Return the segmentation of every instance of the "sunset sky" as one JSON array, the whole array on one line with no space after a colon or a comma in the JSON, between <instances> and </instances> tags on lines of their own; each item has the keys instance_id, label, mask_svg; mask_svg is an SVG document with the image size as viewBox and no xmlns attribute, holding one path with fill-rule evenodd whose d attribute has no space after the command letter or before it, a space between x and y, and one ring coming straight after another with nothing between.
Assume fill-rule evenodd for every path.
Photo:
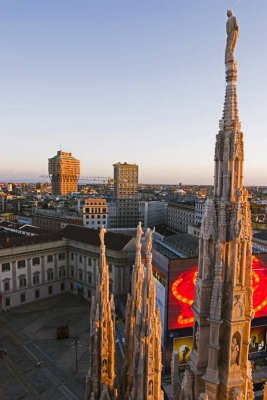
<instances>
[{"instance_id":1,"label":"sunset sky","mask_svg":"<svg viewBox=\"0 0 267 400\"><path fill-rule=\"evenodd\" d=\"M0 74L0 137L1 143L0 180L32 179L37 181L39 175L47 174L47 160L61 148L81 160L81 174L88 176L113 176L112 164L121 160L140 164L140 181L146 183L212 183L215 138L222 113L224 97L224 62L226 9L232 8L240 24L240 36L237 46L239 108L245 143L245 184L267 185L266 173L267 165L266 149L267 145L267 27L267 0L138 0L0 0L0 47L1 51Z\"/></svg>"}]
</instances>

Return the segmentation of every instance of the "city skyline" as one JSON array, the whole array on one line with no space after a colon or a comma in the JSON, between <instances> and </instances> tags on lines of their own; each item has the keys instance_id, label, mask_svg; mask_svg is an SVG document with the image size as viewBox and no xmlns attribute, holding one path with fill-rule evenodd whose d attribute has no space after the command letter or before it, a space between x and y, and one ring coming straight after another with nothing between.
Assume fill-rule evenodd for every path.
<instances>
[{"instance_id":1,"label":"city skyline","mask_svg":"<svg viewBox=\"0 0 267 400\"><path fill-rule=\"evenodd\" d=\"M23 4L14 1L1 5L1 36L2 60L0 71L3 77L1 103L2 115L0 126L2 140L13 145L12 150L2 152L0 180L38 180L38 175L47 174L47 160L59 149L72 152L81 162L81 176L112 176L112 164L121 161L140 165L140 183L162 183L213 184L212 156L214 147L214 136L218 131L218 120L222 114L224 74L221 62L226 36L221 33L225 27L226 8L231 8L242 23L242 35L236 50L239 69L239 98L243 131L245 136L245 185L266 185L264 153L267 142L265 117L267 83L265 77L267 58L263 51L266 39L265 21L267 13L267 5L261 0L252 8L248 0L214 2L207 0L200 3L195 0L162 2L154 1L126 3L122 1L85 2L58 1L39 5L31 0Z\"/></svg>"}]
</instances>

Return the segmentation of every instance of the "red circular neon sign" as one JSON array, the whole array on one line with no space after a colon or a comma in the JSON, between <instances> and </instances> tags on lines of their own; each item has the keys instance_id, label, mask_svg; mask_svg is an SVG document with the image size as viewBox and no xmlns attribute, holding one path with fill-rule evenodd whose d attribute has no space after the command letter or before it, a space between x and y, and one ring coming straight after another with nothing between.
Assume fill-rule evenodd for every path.
<instances>
[{"instance_id":1,"label":"red circular neon sign","mask_svg":"<svg viewBox=\"0 0 267 400\"><path fill-rule=\"evenodd\" d=\"M177 311L176 317L172 316L172 321L169 321L169 329L183 328L193 326L194 317L192 308L194 297L197 273L197 265L188 271L182 273L172 282L170 287L171 291L170 296L170 306L175 308ZM252 263L252 272L253 300L255 317L267 316L267 265L262 260L255 256L253 256Z\"/></svg>"}]
</instances>

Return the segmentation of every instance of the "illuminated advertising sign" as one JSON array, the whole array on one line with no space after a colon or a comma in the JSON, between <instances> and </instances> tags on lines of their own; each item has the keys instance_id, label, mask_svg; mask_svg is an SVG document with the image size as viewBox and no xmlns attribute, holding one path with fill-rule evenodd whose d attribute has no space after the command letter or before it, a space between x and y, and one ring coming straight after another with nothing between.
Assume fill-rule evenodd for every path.
<instances>
[{"instance_id":1,"label":"illuminated advertising sign","mask_svg":"<svg viewBox=\"0 0 267 400\"><path fill-rule=\"evenodd\" d=\"M189 362L189 357L191 353L193 345L193 341L192 337L185 337L183 338L175 338L173 341L173 351L177 352L178 354L179 360L179 364L182 365L187 364L188 360Z\"/></svg>"},{"instance_id":2,"label":"illuminated advertising sign","mask_svg":"<svg viewBox=\"0 0 267 400\"><path fill-rule=\"evenodd\" d=\"M168 317L168 329L170 330L180 328L192 327L194 319L192 308L194 297L197 272L197 260L194 260L194 266L192 264L192 260L179 260L176 264L176 267L170 271L169 296ZM252 267L252 284L254 292L253 299L255 317L260 317L267 316L267 254L259 255L258 253L257 256L253 256ZM186 264L187 261L191 264L190 269Z\"/></svg>"},{"instance_id":3,"label":"illuminated advertising sign","mask_svg":"<svg viewBox=\"0 0 267 400\"><path fill-rule=\"evenodd\" d=\"M251 331L250 341L249 348L249 352L250 354L253 353L264 351L266 350L266 328L264 327L259 327L255 328L252 328Z\"/></svg>"}]
</instances>

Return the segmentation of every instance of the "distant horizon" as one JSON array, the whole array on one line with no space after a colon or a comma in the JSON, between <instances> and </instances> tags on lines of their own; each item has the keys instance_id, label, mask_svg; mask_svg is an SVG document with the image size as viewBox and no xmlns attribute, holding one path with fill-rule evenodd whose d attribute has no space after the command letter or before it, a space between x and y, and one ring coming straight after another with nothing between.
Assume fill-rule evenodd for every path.
<instances>
[{"instance_id":1,"label":"distant horizon","mask_svg":"<svg viewBox=\"0 0 267 400\"><path fill-rule=\"evenodd\" d=\"M138 185L148 185L177 186L181 183L183 187L184 186L213 186L213 183L187 183L179 182L175 183L149 182L138 182ZM37 180L24 178L13 180L8 178L4 179L0 178L0 184L5 183L3 184L24 183L32 184L41 183L51 183L51 181L45 180L41 180L43 179ZM267 188L267 185L247 184L243 186L250 187L258 187ZM103 183L94 184L90 183L86 183L84 180L84 184L79 181L78 182L79 185L87 185L89 186L100 185Z\"/></svg>"}]
</instances>

